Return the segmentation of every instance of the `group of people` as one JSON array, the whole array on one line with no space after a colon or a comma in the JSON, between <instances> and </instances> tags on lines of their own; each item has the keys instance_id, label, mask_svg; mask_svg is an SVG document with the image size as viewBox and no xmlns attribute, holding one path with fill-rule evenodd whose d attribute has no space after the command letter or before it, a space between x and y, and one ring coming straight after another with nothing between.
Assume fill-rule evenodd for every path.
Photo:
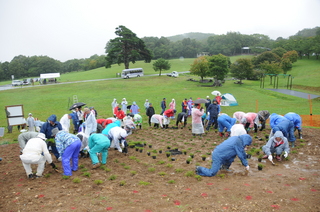
<instances>
[{"instance_id":1,"label":"group of people","mask_svg":"<svg viewBox=\"0 0 320 212\"><path fill-rule=\"evenodd\" d=\"M113 116L105 119L97 118L97 111L92 107L75 107L70 114L65 114L58 122L56 115L49 116L46 122L41 122L33 118L31 112L27 120L29 131L19 135L18 139L21 153L20 157L28 178L41 177L46 160L57 171L56 165L52 161L49 149L58 160L62 161L63 175L69 176L78 169L78 162L79 154L83 155L88 152L92 162L92 168L96 168L107 162L109 148L115 148L120 152L127 153L127 144L126 139L133 131L142 126L142 118L140 109L135 101L129 106L127 101L124 97L119 105L115 98L111 104ZM264 158L273 162L273 153L277 160L281 160L281 154L287 157L290 150L289 141L293 148L295 140L294 131L298 130L300 139L302 136L302 121L299 115L294 113L289 113L283 116L274 113L270 115L269 111L263 110L257 113L236 111L231 117L221 111L220 104L221 98L219 94L212 101L207 97L204 107L199 103L195 103L191 98L183 100L181 104L181 112L177 114L176 103L174 99L169 103L169 108L167 108L166 97L160 102L161 114L156 114L153 105L146 99L144 106L145 113L148 118L148 125L153 127L167 129L171 120L176 119L176 128L182 128L186 126L188 117L192 117L192 132L194 136L203 134L213 128L219 131L219 136L228 138L223 143L216 147L212 154L212 165L210 169L203 167L196 167L196 172L203 176L213 176L220 170L228 170L235 157L238 156L248 171L249 169L245 151L246 146L251 145L252 139L248 132L265 129L266 121L270 118L271 133L268 142L262 148L265 154ZM38 164L37 174L33 175L30 164ZM70 129L70 119L75 127L73 133L69 133Z\"/></svg>"}]
</instances>

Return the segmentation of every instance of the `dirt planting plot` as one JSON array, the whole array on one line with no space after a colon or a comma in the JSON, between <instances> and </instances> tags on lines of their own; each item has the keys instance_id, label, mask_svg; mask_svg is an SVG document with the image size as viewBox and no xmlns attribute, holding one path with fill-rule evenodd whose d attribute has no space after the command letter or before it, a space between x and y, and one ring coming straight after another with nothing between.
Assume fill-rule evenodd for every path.
<instances>
[{"instance_id":1,"label":"dirt planting plot","mask_svg":"<svg viewBox=\"0 0 320 212\"><path fill-rule=\"evenodd\" d=\"M266 142L265 136L269 134L269 130L252 134L253 143L249 149L255 149L249 162L250 170L247 176L238 158L237 157L231 167L233 173L225 173L219 172L215 177L199 177L194 174L195 165L210 167L211 163L211 156L209 155L216 145L220 144L224 139L220 138L216 132L212 130L201 138L192 136L189 128L182 129L142 129L129 136L128 141L139 141L146 143L141 153L134 148L129 148L129 154L125 155L113 149L110 150L107 165L94 170L91 169L91 159L82 157L79 161L80 166L78 171L74 172L72 177L68 179L63 179L61 174L54 172L48 164L42 178L33 180L28 180L19 158L19 151L18 144L0 145L0 155L3 159L0 163L0 211L153 211L271 211L275 209L286 211L320 211L320 157L319 142L320 129L303 129L304 140L297 140L295 148L291 149L288 161L276 162L276 166L272 166L268 160L262 160L261 164L265 165L262 171L257 171L258 157L261 152L257 153L262 145ZM169 145L171 149L177 148L181 152L186 149L186 154L178 154L167 157L165 152ZM190 157L190 153L195 154L190 164L186 164L186 159ZM148 150L157 156L155 160L147 154ZM207 155L206 161L202 160L201 155ZM61 162L56 164L61 169ZM153 145L149 149L149 144ZM160 148L163 152L159 153ZM170 160L174 157L175 161Z\"/></svg>"}]
</instances>

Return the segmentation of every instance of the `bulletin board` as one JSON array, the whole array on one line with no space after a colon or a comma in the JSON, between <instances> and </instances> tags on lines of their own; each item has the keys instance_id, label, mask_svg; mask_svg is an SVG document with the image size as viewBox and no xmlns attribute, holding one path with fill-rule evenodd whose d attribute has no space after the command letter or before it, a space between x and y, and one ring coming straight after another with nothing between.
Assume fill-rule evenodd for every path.
<instances>
[{"instance_id":1,"label":"bulletin board","mask_svg":"<svg viewBox=\"0 0 320 212\"><path fill-rule=\"evenodd\" d=\"M22 125L25 124L24 114L23 109L23 105L13 105L9 106L5 106L5 110L8 124L8 126Z\"/></svg>"}]
</instances>

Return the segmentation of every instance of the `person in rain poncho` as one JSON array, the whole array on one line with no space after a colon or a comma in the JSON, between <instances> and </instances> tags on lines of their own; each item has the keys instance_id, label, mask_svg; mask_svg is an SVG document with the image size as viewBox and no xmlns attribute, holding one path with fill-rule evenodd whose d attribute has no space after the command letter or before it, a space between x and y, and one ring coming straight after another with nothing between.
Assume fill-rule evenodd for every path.
<instances>
[{"instance_id":1,"label":"person in rain poncho","mask_svg":"<svg viewBox=\"0 0 320 212\"><path fill-rule=\"evenodd\" d=\"M271 137L269 139L266 145L263 146L262 149L265 154L266 155L262 158L264 159L268 159L267 158L272 162L273 162L273 155L275 152L276 156L277 161L281 161L281 155L284 151L284 156L286 159L290 150L288 141L286 137L284 137L283 133L280 131L276 131L274 135Z\"/></svg>"},{"instance_id":2,"label":"person in rain poncho","mask_svg":"<svg viewBox=\"0 0 320 212\"><path fill-rule=\"evenodd\" d=\"M116 101L115 97L111 104L112 110L112 114L115 115L114 113L114 109L118 106L117 99Z\"/></svg>"},{"instance_id":3,"label":"person in rain poncho","mask_svg":"<svg viewBox=\"0 0 320 212\"><path fill-rule=\"evenodd\" d=\"M163 116L158 114L154 114L151 118L151 123L154 123L154 127L157 128L159 128L159 125L162 129L163 127Z\"/></svg>"},{"instance_id":4,"label":"person in rain poncho","mask_svg":"<svg viewBox=\"0 0 320 212\"><path fill-rule=\"evenodd\" d=\"M86 154L89 148L88 145L88 137L85 133L81 132L80 132L77 134L75 135L80 139L81 143L80 152L81 157L86 158L87 156L87 154Z\"/></svg>"},{"instance_id":5,"label":"person in rain poncho","mask_svg":"<svg viewBox=\"0 0 320 212\"><path fill-rule=\"evenodd\" d=\"M236 119L234 118L232 118L225 114L221 115L220 115L217 120L219 128L219 135L221 138L224 134L223 132L225 128L226 133L225 134L226 137L229 137L231 132L231 127L236 123Z\"/></svg>"},{"instance_id":6,"label":"person in rain poncho","mask_svg":"<svg viewBox=\"0 0 320 212\"><path fill-rule=\"evenodd\" d=\"M196 103L192 109L192 134L195 135L200 135L204 134L204 129L202 121L202 118L201 118L204 113L204 110L202 106L199 110L200 105Z\"/></svg>"},{"instance_id":7,"label":"person in rain poncho","mask_svg":"<svg viewBox=\"0 0 320 212\"><path fill-rule=\"evenodd\" d=\"M242 135L247 134L247 132L244 127L243 124L234 124L231 128L231 132L230 136L238 136Z\"/></svg>"},{"instance_id":8,"label":"person in rain poncho","mask_svg":"<svg viewBox=\"0 0 320 212\"><path fill-rule=\"evenodd\" d=\"M250 113L246 113L243 118L242 117L241 124L242 124L246 127L245 128L247 131L248 133L254 126L254 131L256 134L258 127L259 121L258 114L256 113L248 112Z\"/></svg>"},{"instance_id":9,"label":"person in rain poncho","mask_svg":"<svg viewBox=\"0 0 320 212\"><path fill-rule=\"evenodd\" d=\"M93 165L92 167L93 169L98 168L101 164L105 165L107 162L108 153L108 149L110 146L110 141L108 137L104 135L99 133L95 133L95 134L90 135L89 140L89 152L91 160ZM97 153L101 153L101 162L102 163L100 163L98 158Z\"/></svg>"},{"instance_id":10,"label":"person in rain poncho","mask_svg":"<svg viewBox=\"0 0 320 212\"><path fill-rule=\"evenodd\" d=\"M82 143L78 136L69 133L65 131L60 131L56 128L55 127L52 131L52 135L53 137L54 135L57 148L58 151L61 156L62 159L63 175L68 176L72 176L72 171L77 171L78 169L78 157ZM70 161L72 161L72 165L70 165Z\"/></svg>"},{"instance_id":11,"label":"person in rain poncho","mask_svg":"<svg viewBox=\"0 0 320 212\"><path fill-rule=\"evenodd\" d=\"M154 107L153 107L152 103L149 103L149 106L146 112L146 116L147 115L149 119L148 120L149 126L151 126L151 118L155 113Z\"/></svg>"},{"instance_id":12,"label":"person in rain poncho","mask_svg":"<svg viewBox=\"0 0 320 212\"><path fill-rule=\"evenodd\" d=\"M138 114L140 111L139 107L136 103L135 101L134 101L130 108L130 112L133 114Z\"/></svg>"},{"instance_id":13,"label":"person in rain poncho","mask_svg":"<svg viewBox=\"0 0 320 212\"><path fill-rule=\"evenodd\" d=\"M175 100L176 99L172 99L172 100L169 105L169 108L175 110L176 105Z\"/></svg>"},{"instance_id":14,"label":"person in rain poncho","mask_svg":"<svg viewBox=\"0 0 320 212\"><path fill-rule=\"evenodd\" d=\"M216 97L214 98L217 100L217 104L220 105L221 104L222 96L221 98L220 93L217 93Z\"/></svg>"},{"instance_id":15,"label":"person in rain poncho","mask_svg":"<svg viewBox=\"0 0 320 212\"><path fill-rule=\"evenodd\" d=\"M214 99L208 108L207 117L208 119L209 117L209 122L207 126L206 130L209 131L211 125L214 123L214 129L217 129L218 128L218 124L217 119L220 112L220 106L218 105L216 100Z\"/></svg>"},{"instance_id":16,"label":"person in rain poncho","mask_svg":"<svg viewBox=\"0 0 320 212\"><path fill-rule=\"evenodd\" d=\"M26 145L28 141L32 138L33 138L37 137L39 133L37 132L25 132L21 133L18 137L19 146L20 148L20 152L22 152Z\"/></svg>"},{"instance_id":17,"label":"person in rain poncho","mask_svg":"<svg viewBox=\"0 0 320 212\"><path fill-rule=\"evenodd\" d=\"M126 98L123 98L121 104L121 108L124 113L126 113L127 109L128 102L127 102Z\"/></svg>"},{"instance_id":18,"label":"person in rain poncho","mask_svg":"<svg viewBox=\"0 0 320 212\"><path fill-rule=\"evenodd\" d=\"M117 120L120 120L122 126L124 124L123 121L123 120L126 116L126 115L122 109L120 108L118 108L118 110L116 114L116 115Z\"/></svg>"},{"instance_id":19,"label":"person in rain poncho","mask_svg":"<svg viewBox=\"0 0 320 212\"><path fill-rule=\"evenodd\" d=\"M276 131L281 131L286 138L287 138L289 142L291 142L292 147L294 147L296 138L295 139L294 132L294 126L293 122L290 121L286 119L282 121L275 126L273 127L270 135L271 138Z\"/></svg>"},{"instance_id":20,"label":"person in rain poncho","mask_svg":"<svg viewBox=\"0 0 320 212\"><path fill-rule=\"evenodd\" d=\"M60 124L62 125L62 130L67 131L65 132L69 132L70 126L70 119L72 119L72 118L71 114L65 114L65 116L64 114L60 120Z\"/></svg>"},{"instance_id":21,"label":"person in rain poncho","mask_svg":"<svg viewBox=\"0 0 320 212\"><path fill-rule=\"evenodd\" d=\"M233 162L235 157L238 156L241 161L243 166L245 166L247 171L249 171L249 167L248 163L246 159L246 154L245 150L246 146L247 146L251 145L252 139L250 135L246 134L243 135L230 137L215 148L212 153L212 164L210 169L203 167L196 166L196 174L203 176L206 176L210 177L215 176L220 169L223 170L228 170L229 172L229 168L232 163Z\"/></svg>"},{"instance_id":22,"label":"person in rain poncho","mask_svg":"<svg viewBox=\"0 0 320 212\"><path fill-rule=\"evenodd\" d=\"M187 102L188 114L189 117L191 114L192 108L194 104L191 96L190 98Z\"/></svg>"},{"instance_id":23,"label":"person in rain poncho","mask_svg":"<svg viewBox=\"0 0 320 212\"><path fill-rule=\"evenodd\" d=\"M271 129L281 122L281 121L286 120L288 120L283 116L279 115L275 113L272 113L270 116L270 125Z\"/></svg>"},{"instance_id":24,"label":"person in rain poncho","mask_svg":"<svg viewBox=\"0 0 320 212\"><path fill-rule=\"evenodd\" d=\"M124 150L125 150L124 153L126 153L127 146L126 137L128 136L126 131L120 127L112 127L108 133L108 137L110 141L112 141L110 148L117 148L119 152L123 152L121 146L120 148L120 143Z\"/></svg>"},{"instance_id":25,"label":"person in rain poncho","mask_svg":"<svg viewBox=\"0 0 320 212\"><path fill-rule=\"evenodd\" d=\"M121 126L121 122L118 120L114 122L106 126L106 127L102 132L102 134L107 135L108 135L109 131L113 128L116 127L120 127Z\"/></svg>"},{"instance_id":26,"label":"person in rain poncho","mask_svg":"<svg viewBox=\"0 0 320 212\"><path fill-rule=\"evenodd\" d=\"M44 134L47 139L48 146L50 146L53 154L54 154L57 159L59 159L60 156L57 150L54 137L52 135L52 130L55 128L59 129L57 130L62 130L62 126L61 126L60 122L56 121L56 115L52 114L42 126L40 132Z\"/></svg>"},{"instance_id":27,"label":"person in rain poncho","mask_svg":"<svg viewBox=\"0 0 320 212\"><path fill-rule=\"evenodd\" d=\"M261 126L260 131L261 131L266 128L265 127L266 122L268 119L270 115L269 111L267 110L262 110L258 112L258 116Z\"/></svg>"},{"instance_id":28,"label":"person in rain poncho","mask_svg":"<svg viewBox=\"0 0 320 212\"><path fill-rule=\"evenodd\" d=\"M141 115L137 114L135 114L133 118L133 121L136 127L139 127L140 130L142 126L142 119Z\"/></svg>"},{"instance_id":29,"label":"person in rain poncho","mask_svg":"<svg viewBox=\"0 0 320 212\"><path fill-rule=\"evenodd\" d=\"M124 118L124 126L125 126L124 128L129 136L130 135L131 135L136 128L135 124L134 124L132 116L134 116L131 112L129 115L128 113L125 120Z\"/></svg>"},{"instance_id":30,"label":"person in rain poncho","mask_svg":"<svg viewBox=\"0 0 320 212\"><path fill-rule=\"evenodd\" d=\"M42 126L45 122L40 121L38 118L35 118L35 127L37 132L40 132Z\"/></svg>"},{"instance_id":31,"label":"person in rain poncho","mask_svg":"<svg viewBox=\"0 0 320 212\"><path fill-rule=\"evenodd\" d=\"M185 127L187 124L187 122L188 114L184 112L182 112L178 114L176 122L176 125L179 129L179 122L182 126L181 128Z\"/></svg>"},{"instance_id":32,"label":"person in rain poncho","mask_svg":"<svg viewBox=\"0 0 320 212\"><path fill-rule=\"evenodd\" d=\"M102 119L96 119L97 123L97 133L101 133L103 129L104 129L107 124L112 123L112 120Z\"/></svg>"},{"instance_id":33,"label":"person in rain poncho","mask_svg":"<svg viewBox=\"0 0 320 212\"><path fill-rule=\"evenodd\" d=\"M165 128L167 129L170 123L170 121L172 118L173 120L176 112L176 110L170 109L167 110L163 113L164 127Z\"/></svg>"},{"instance_id":34,"label":"person in rain poncho","mask_svg":"<svg viewBox=\"0 0 320 212\"><path fill-rule=\"evenodd\" d=\"M299 138L302 139L302 120L300 116L300 115L297 114L292 112L290 112L286 114L285 113L284 117L293 122L294 126L294 131L297 130L298 130Z\"/></svg>"},{"instance_id":35,"label":"person in rain poncho","mask_svg":"<svg viewBox=\"0 0 320 212\"><path fill-rule=\"evenodd\" d=\"M34 116L33 118L31 112L30 114L29 112L28 117L26 121L28 127L28 131L30 132L34 132L35 130L35 121Z\"/></svg>"},{"instance_id":36,"label":"person in rain poncho","mask_svg":"<svg viewBox=\"0 0 320 212\"><path fill-rule=\"evenodd\" d=\"M147 98L144 104L144 105L146 112L149 107L149 100Z\"/></svg>"},{"instance_id":37,"label":"person in rain poncho","mask_svg":"<svg viewBox=\"0 0 320 212\"><path fill-rule=\"evenodd\" d=\"M245 115L245 113L241 111L238 111L233 114L233 118L236 118L237 122L237 123L241 123L241 121Z\"/></svg>"},{"instance_id":38,"label":"person in rain poncho","mask_svg":"<svg viewBox=\"0 0 320 212\"><path fill-rule=\"evenodd\" d=\"M90 110L89 108L84 108L85 117L84 122L85 130L84 128L84 133L88 136L90 136L91 133L96 132L97 128L97 123L96 119L94 115Z\"/></svg>"},{"instance_id":39,"label":"person in rain poncho","mask_svg":"<svg viewBox=\"0 0 320 212\"><path fill-rule=\"evenodd\" d=\"M38 178L41 177L45 167L45 162L47 161L54 169L58 169L52 161L51 155L48 150L45 142L46 138L44 134L43 133L39 133L36 138L31 138L27 143L24 149L23 150L23 154L19 156L21 160L24 168L29 179L33 179L34 177ZM37 171L35 177L33 174L31 164L37 164Z\"/></svg>"}]
</instances>

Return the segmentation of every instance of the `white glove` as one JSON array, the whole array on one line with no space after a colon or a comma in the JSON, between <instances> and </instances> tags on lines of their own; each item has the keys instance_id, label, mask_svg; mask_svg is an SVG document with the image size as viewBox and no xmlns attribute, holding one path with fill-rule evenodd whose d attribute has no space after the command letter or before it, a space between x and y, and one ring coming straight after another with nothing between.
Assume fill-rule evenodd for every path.
<instances>
[{"instance_id":1,"label":"white glove","mask_svg":"<svg viewBox=\"0 0 320 212\"><path fill-rule=\"evenodd\" d=\"M122 148L126 147L124 146L124 142L121 142L121 143Z\"/></svg>"},{"instance_id":2,"label":"white glove","mask_svg":"<svg viewBox=\"0 0 320 212\"><path fill-rule=\"evenodd\" d=\"M246 167L245 167L248 172L250 168L248 164Z\"/></svg>"},{"instance_id":3,"label":"white glove","mask_svg":"<svg viewBox=\"0 0 320 212\"><path fill-rule=\"evenodd\" d=\"M269 155L268 158L272 163L273 159L272 155Z\"/></svg>"},{"instance_id":4,"label":"white glove","mask_svg":"<svg viewBox=\"0 0 320 212\"><path fill-rule=\"evenodd\" d=\"M286 159L288 156L288 152L285 151L284 156Z\"/></svg>"},{"instance_id":5,"label":"white glove","mask_svg":"<svg viewBox=\"0 0 320 212\"><path fill-rule=\"evenodd\" d=\"M122 149L118 149L118 151L122 153Z\"/></svg>"},{"instance_id":6,"label":"white glove","mask_svg":"<svg viewBox=\"0 0 320 212\"><path fill-rule=\"evenodd\" d=\"M210 112L207 112L208 117L210 114Z\"/></svg>"}]
</instances>

